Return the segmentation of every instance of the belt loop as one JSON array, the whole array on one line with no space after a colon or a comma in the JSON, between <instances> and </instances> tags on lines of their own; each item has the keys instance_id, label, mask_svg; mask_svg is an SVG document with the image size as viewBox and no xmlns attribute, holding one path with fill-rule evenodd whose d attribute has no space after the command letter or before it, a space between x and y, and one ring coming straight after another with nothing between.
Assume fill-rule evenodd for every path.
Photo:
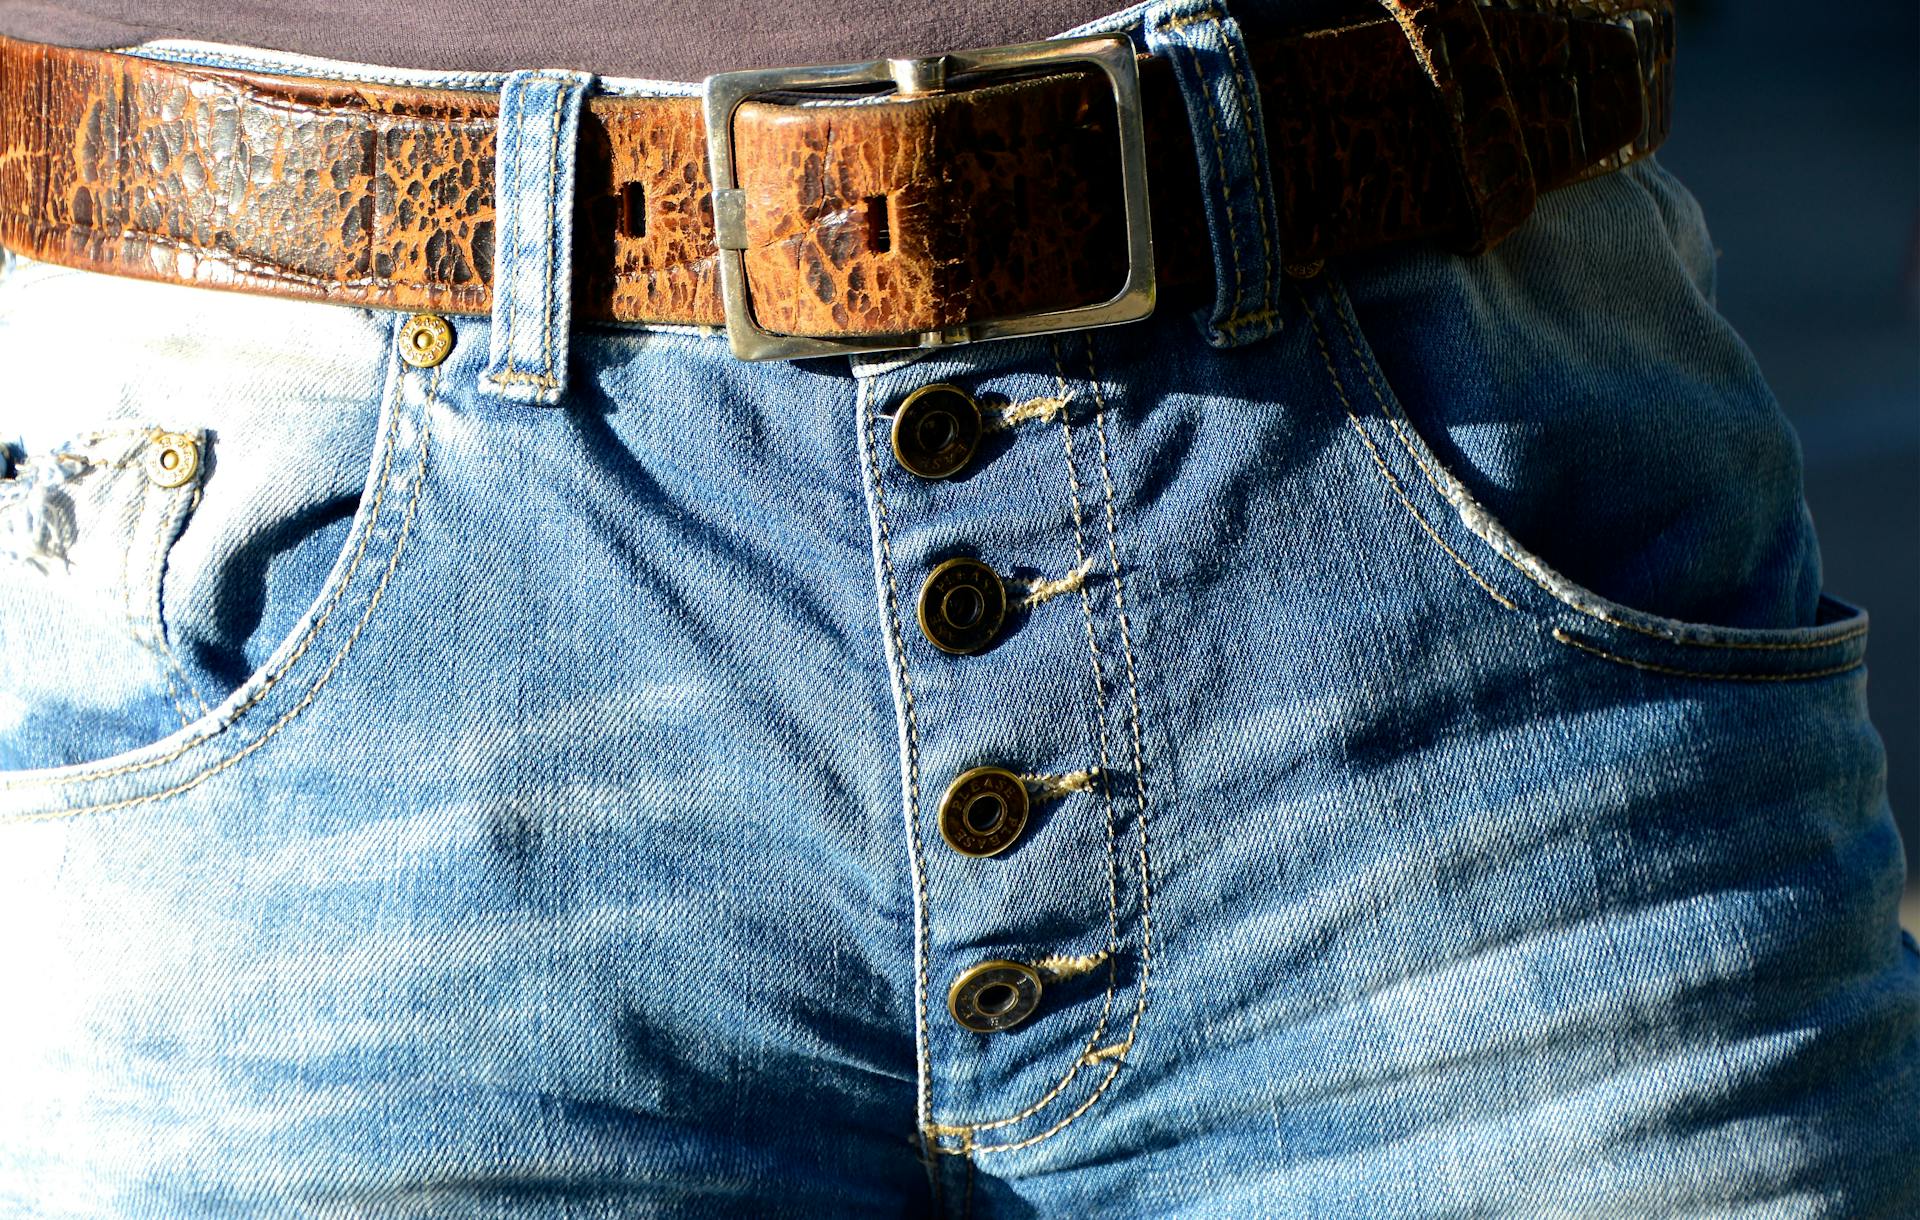
<instances>
[{"instance_id":1,"label":"belt loop","mask_svg":"<svg viewBox=\"0 0 1920 1220\"><path fill-rule=\"evenodd\" d=\"M1279 330L1278 298L1285 278L1279 239L1280 227L1258 87L1244 35L1222 0L1162 0L1142 15L1147 48L1171 62L1183 95L1201 175L1217 288L1213 306L1196 317L1210 344L1230 347L1258 341Z\"/></svg>"},{"instance_id":2,"label":"belt loop","mask_svg":"<svg viewBox=\"0 0 1920 1220\"><path fill-rule=\"evenodd\" d=\"M529 404L556 405L564 394L570 317L573 202L579 116L593 76L559 69L510 73L501 89L495 155L495 247L489 362L481 377L481 391Z\"/></svg>"}]
</instances>

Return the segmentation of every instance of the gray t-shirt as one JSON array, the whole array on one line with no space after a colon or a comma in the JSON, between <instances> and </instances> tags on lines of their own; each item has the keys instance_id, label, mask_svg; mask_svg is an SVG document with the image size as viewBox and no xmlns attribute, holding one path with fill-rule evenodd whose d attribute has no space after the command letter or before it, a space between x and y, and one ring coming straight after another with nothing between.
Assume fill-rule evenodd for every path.
<instances>
[{"instance_id":1,"label":"gray t-shirt","mask_svg":"<svg viewBox=\"0 0 1920 1220\"><path fill-rule=\"evenodd\" d=\"M393 66L436 69L497 70L564 66L606 75L689 81L723 70L854 61L1011 43L1048 37L1125 6L1126 0L523 0L170 0L0 0L0 32L21 39L92 48L120 46L160 38L194 38Z\"/></svg>"}]
</instances>

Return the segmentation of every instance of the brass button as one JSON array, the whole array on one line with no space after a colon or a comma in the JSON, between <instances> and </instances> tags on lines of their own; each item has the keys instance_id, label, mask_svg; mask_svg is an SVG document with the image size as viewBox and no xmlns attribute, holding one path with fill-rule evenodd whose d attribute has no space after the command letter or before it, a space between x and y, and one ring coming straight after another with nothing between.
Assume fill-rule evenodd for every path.
<instances>
[{"instance_id":1,"label":"brass button","mask_svg":"<svg viewBox=\"0 0 1920 1220\"><path fill-rule=\"evenodd\" d=\"M200 446L194 437L182 433L158 432L150 437L145 459L145 467L151 481L159 487L170 488L182 486L193 479L200 467Z\"/></svg>"},{"instance_id":2,"label":"brass button","mask_svg":"<svg viewBox=\"0 0 1920 1220\"><path fill-rule=\"evenodd\" d=\"M901 466L913 474L928 479L946 478L961 471L972 459L983 430L982 415L974 398L954 385L939 383L915 389L895 412L892 434L893 453Z\"/></svg>"},{"instance_id":3,"label":"brass button","mask_svg":"<svg viewBox=\"0 0 1920 1220\"><path fill-rule=\"evenodd\" d=\"M1007 602L1005 587L991 567L975 559L962 557L941 562L929 575L922 588L917 609L919 625L928 640L943 651L954 654L967 654L981 651L993 641L1004 619Z\"/></svg>"},{"instance_id":4,"label":"brass button","mask_svg":"<svg viewBox=\"0 0 1920 1220\"><path fill-rule=\"evenodd\" d=\"M403 326L400 333L400 354L404 360L415 367L428 368L437 366L447 358L453 348L454 336L452 328L445 318L438 315L424 313L411 316Z\"/></svg>"},{"instance_id":5,"label":"brass button","mask_svg":"<svg viewBox=\"0 0 1920 1220\"><path fill-rule=\"evenodd\" d=\"M980 1033L990 1033L1009 1029L1027 1020L1038 1007L1042 989L1041 977L1033 968L1018 962L995 960L978 964L964 972L954 981L949 993L949 1008L955 1020L966 1029Z\"/></svg>"},{"instance_id":6,"label":"brass button","mask_svg":"<svg viewBox=\"0 0 1920 1220\"><path fill-rule=\"evenodd\" d=\"M990 857L1007 849L1020 837L1026 825L1030 806L1025 784L1017 775L996 767L980 767L962 773L949 785L939 805L939 825L942 835L955 850L972 857Z\"/></svg>"}]
</instances>

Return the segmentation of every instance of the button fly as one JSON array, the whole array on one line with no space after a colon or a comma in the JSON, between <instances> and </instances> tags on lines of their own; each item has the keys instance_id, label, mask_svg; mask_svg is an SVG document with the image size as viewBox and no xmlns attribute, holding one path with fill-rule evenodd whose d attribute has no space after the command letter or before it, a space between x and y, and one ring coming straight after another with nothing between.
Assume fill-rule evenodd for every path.
<instances>
[{"instance_id":1,"label":"button fly","mask_svg":"<svg viewBox=\"0 0 1920 1220\"><path fill-rule=\"evenodd\" d=\"M954 558L940 564L928 575L918 602L918 621L924 635L936 647L951 654L967 654L981 651L993 641L1004 619L1007 601L1004 585L990 566L972 558Z\"/></svg>"},{"instance_id":2,"label":"button fly","mask_svg":"<svg viewBox=\"0 0 1920 1220\"><path fill-rule=\"evenodd\" d=\"M940 383L919 388L909 395L895 413L891 445L901 467L924 479L946 478L964 469L974 455L983 430L981 411L973 397L954 385Z\"/></svg>"},{"instance_id":3,"label":"button fly","mask_svg":"<svg viewBox=\"0 0 1920 1220\"><path fill-rule=\"evenodd\" d=\"M952 849L972 857L989 857L1006 850L1020 837L1027 823L1030 804L1024 781L1010 771L993 767L981 767L964 772L950 784L939 805L939 828Z\"/></svg>"},{"instance_id":4,"label":"button fly","mask_svg":"<svg viewBox=\"0 0 1920 1220\"><path fill-rule=\"evenodd\" d=\"M1009 1029L1027 1020L1037 1009L1042 991L1041 977L1033 968L1018 962L994 960L981 963L962 973L954 982L949 993L949 1009L957 1023L973 1032L988 1033Z\"/></svg>"}]
</instances>

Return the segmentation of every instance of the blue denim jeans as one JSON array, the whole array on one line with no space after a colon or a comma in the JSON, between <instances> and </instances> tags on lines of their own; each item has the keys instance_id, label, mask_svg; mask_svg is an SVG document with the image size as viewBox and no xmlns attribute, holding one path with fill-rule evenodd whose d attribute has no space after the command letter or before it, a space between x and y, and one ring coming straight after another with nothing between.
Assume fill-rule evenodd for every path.
<instances>
[{"instance_id":1,"label":"blue denim jeans","mask_svg":"<svg viewBox=\"0 0 1920 1220\"><path fill-rule=\"evenodd\" d=\"M571 119L587 89L655 87L553 72L439 79L504 97L496 314L452 319L452 354L430 369L399 358L406 315L126 280L9 258L0 281L0 564L0 1217L157 1217L1889 1217L1920 1212L1920 952L1894 919L1903 870L1866 703L1867 616L1823 588L1794 435L1713 299L1713 249L1692 198L1653 160L1542 198L1535 218L1483 258L1405 247L1288 276L1240 30L1216 3L1151 4L1113 19L1177 65L1196 130L1207 197L1218 296L1126 327L891 357L743 364L716 333L573 324L566 314ZM929 481L895 462L890 417L913 390L941 382L977 397L987 431L963 473ZM954 557L990 565L1009 592L999 637L971 656L935 648L915 612L930 571ZM988 858L949 847L942 794L983 765L1017 775L1032 808L1017 842ZM1025 1020L982 1034L955 1019L954 982L986 961L1030 982ZM147 53L242 62L246 52L170 45Z\"/></svg>"}]
</instances>

